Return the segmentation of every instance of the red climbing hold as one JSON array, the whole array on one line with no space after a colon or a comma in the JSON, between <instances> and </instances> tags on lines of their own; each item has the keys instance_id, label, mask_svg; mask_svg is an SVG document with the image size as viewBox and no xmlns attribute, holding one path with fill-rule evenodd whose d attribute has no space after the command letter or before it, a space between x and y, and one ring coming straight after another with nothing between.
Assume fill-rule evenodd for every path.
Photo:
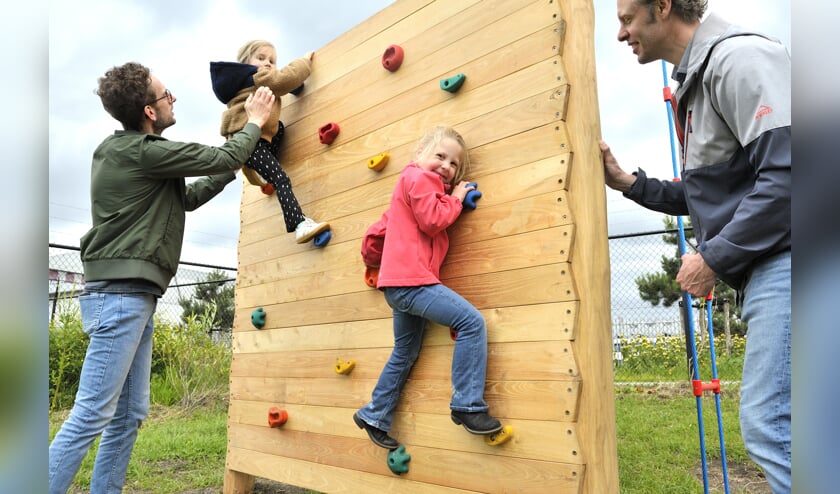
<instances>
[{"instance_id":1,"label":"red climbing hold","mask_svg":"<svg viewBox=\"0 0 840 494\"><path fill-rule=\"evenodd\" d=\"M398 70L404 58L404 51L399 45L391 45L384 51L382 58L382 64L384 68L392 72Z\"/></svg>"}]
</instances>

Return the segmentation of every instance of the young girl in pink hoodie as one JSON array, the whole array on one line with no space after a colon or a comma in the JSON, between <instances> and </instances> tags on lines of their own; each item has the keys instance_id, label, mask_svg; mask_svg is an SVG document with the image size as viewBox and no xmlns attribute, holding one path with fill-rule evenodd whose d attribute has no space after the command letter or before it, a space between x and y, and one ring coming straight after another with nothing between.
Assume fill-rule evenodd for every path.
<instances>
[{"instance_id":1,"label":"young girl in pink hoodie","mask_svg":"<svg viewBox=\"0 0 840 494\"><path fill-rule=\"evenodd\" d=\"M353 418L358 427L365 429L372 441L383 448L394 449L400 444L388 435L400 394L420 351L427 319L457 331L452 367L453 392L450 404L452 421L475 434L490 434L500 431L502 426L498 420L487 413L489 407L483 397L486 376L487 344L485 322L481 314L468 301L440 282L439 271L449 247L447 229L460 217L467 192L475 187L462 180L469 158L464 139L450 127L435 127L420 140L414 160L402 170L392 196L390 206L379 221L369 228L362 245L362 255L366 265L379 268L377 288L383 291L386 301L393 310L394 349L380 376L369 403L354 414Z\"/></svg>"}]
</instances>

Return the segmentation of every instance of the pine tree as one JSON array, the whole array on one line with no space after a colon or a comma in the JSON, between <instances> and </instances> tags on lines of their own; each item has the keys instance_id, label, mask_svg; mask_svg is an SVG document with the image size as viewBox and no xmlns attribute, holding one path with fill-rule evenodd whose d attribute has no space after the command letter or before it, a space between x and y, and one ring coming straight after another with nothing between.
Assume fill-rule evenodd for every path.
<instances>
[{"instance_id":1,"label":"pine tree","mask_svg":"<svg viewBox=\"0 0 840 494\"><path fill-rule=\"evenodd\" d=\"M682 293L679 285L675 279L681 265L677 227L675 218L667 215L663 220L665 227L670 233L663 234L662 238L666 243L674 246L674 257L662 256L660 262L662 270L657 272L645 274L635 279L641 299L655 306L661 304L665 307L670 307L675 302L681 299ZM740 308L735 305L735 290L723 282L719 280L715 283L714 294L715 301L728 301L730 305L730 333L744 335L746 331L746 326L740 319ZM693 237L690 219L686 218L684 222L684 230L686 234L686 248L689 253L697 251ZM723 328L724 322L723 310L714 310L713 315L713 324L715 328ZM703 303L702 299L694 298L695 304Z\"/></svg>"},{"instance_id":2,"label":"pine tree","mask_svg":"<svg viewBox=\"0 0 840 494\"><path fill-rule=\"evenodd\" d=\"M185 322L192 316L205 314L208 306L215 305L215 316L213 322L213 328L228 330L232 328L234 313L234 285L228 282L229 278L224 272L218 270L209 273L204 281L196 287L195 292L192 298L183 298L178 301L183 310L181 318Z\"/></svg>"}]
</instances>

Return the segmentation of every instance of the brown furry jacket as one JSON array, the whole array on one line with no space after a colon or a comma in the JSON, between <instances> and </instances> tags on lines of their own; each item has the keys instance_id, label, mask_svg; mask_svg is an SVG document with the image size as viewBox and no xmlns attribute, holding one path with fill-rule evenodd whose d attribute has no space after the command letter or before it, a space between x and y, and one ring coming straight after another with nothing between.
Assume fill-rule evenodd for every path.
<instances>
[{"instance_id":1,"label":"brown furry jacket","mask_svg":"<svg viewBox=\"0 0 840 494\"><path fill-rule=\"evenodd\" d=\"M244 106L247 97L255 92L258 87L267 86L274 92L276 100L270 116L262 131L261 137L269 142L279 129L281 106L281 96L300 86L311 73L311 61L307 58L298 58L281 69L272 69L260 68L247 64L228 62L211 62L211 78L214 92L219 100L226 104L228 109L223 112L220 133L225 137L240 131L248 121Z\"/></svg>"}]
</instances>

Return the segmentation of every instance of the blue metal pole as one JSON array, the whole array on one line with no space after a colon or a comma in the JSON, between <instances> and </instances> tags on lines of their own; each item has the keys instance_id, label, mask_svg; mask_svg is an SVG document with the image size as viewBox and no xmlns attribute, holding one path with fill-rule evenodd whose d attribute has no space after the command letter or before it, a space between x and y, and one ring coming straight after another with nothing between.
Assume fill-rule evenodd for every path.
<instances>
[{"instance_id":1,"label":"blue metal pole","mask_svg":"<svg viewBox=\"0 0 840 494\"><path fill-rule=\"evenodd\" d=\"M713 324L713 318L712 303L713 297L711 293L706 300L706 307L708 334L710 346L711 369L713 382L717 383L718 387L715 392L715 398L717 419L718 431L721 454L721 460L725 494L730 494L729 488L727 459L725 445L720 395L719 390L719 381L716 362L716 357Z\"/></svg>"},{"instance_id":2,"label":"blue metal pole","mask_svg":"<svg viewBox=\"0 0 840 494\"><path fill-rule=\"evenodd\" d=\"M692 305L692 296L687 292L683 290L683 300L686 323L686 336L690 350L690 364L693 380L698 382L699 374L694 327L691 311ZM666 65L663 59L661 63L665 94L669 96L666 100L666 109L669 125L669 132L674 180L679 180L680 176L676 158L676 148L674 140L674 124ZM704 494L709 494L708 472L702 404L702 394L696 397L696 404L704 490ZM679 252L682 257L686 252L686 245L683 221L681 216L677 216L679 247Z\"/></svg>"}]
</instances>

